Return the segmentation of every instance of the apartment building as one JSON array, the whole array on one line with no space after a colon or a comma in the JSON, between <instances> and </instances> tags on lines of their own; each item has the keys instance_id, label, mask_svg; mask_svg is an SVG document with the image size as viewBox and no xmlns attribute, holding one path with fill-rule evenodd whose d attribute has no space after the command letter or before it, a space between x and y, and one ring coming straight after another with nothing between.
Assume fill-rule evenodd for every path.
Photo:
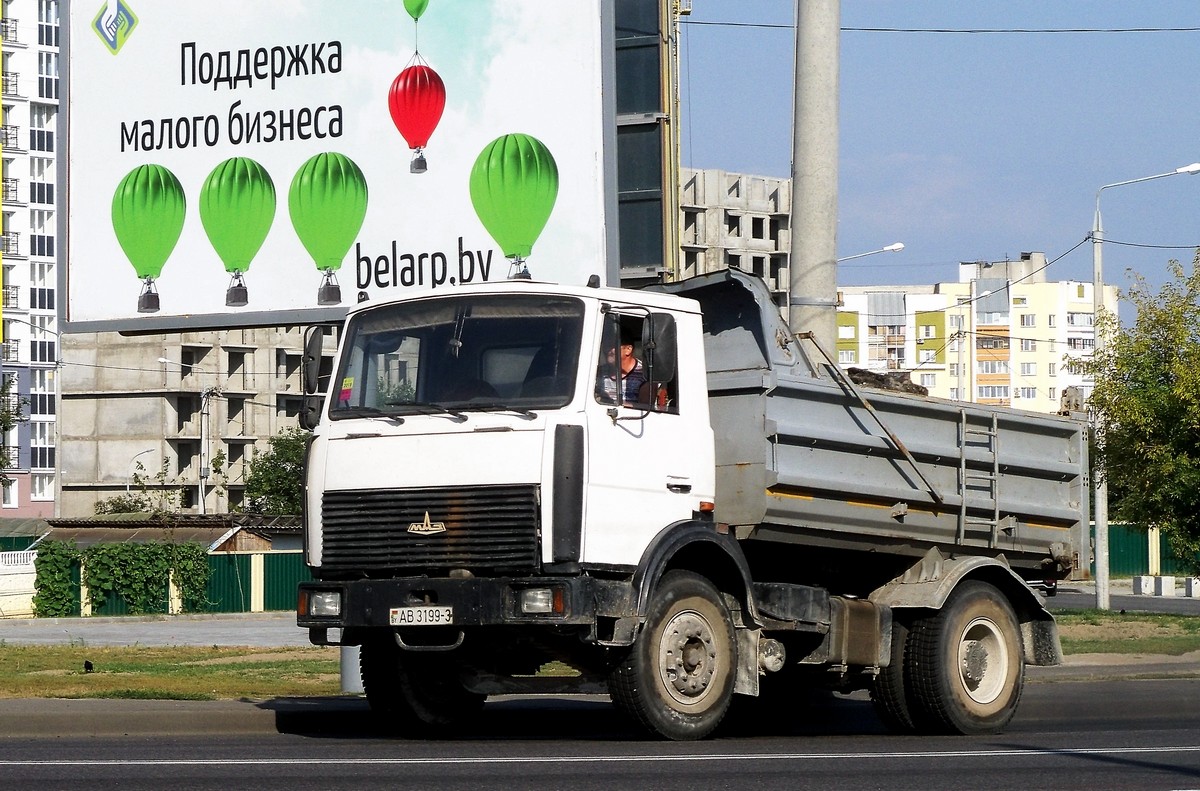
<instances>
[{"instance_id":1,"label":"apartment building","mask_svg":"<svg viewBox=\"0 0 1200 791\"><path fill-rule=\"evenodd\" d=\"M790 180L733 173L720 170L685 169L681 173L679 277L683 278L731 267L756 274L765 280L781 310L788 305L789 276L791 188Z\"/></svg>"},{"instance_id":2,"label":"apartment building","mask_svg":"<svg viewBox=\"0 0 1200 791\"><path fill-rule=\"evenodd\" d=\"M3 0L0 24L3 116L0 134L2 147L3 225L0 259L2 272L2 374L9 384L10 409L19 406L28 419L2 438L0 462L9 481L0 494L0 517L46 517L54 515L57 450L56 429L58 336L56 280L57 162L56 128L59 105L59 5L57 0Z\"/></svg>"},{"instance_id":3,"label":"apartment building","mask_svg":"<svg viewBox=\"0 0 1200 791\"><path fill-rule=\"evenodd\" d=\"M112 333L71 333L62 339L60 443L65 450L60 463L60 515L80 518L92 515L97 502L130 491L151 493L168 489L179 495L179 508L190 513L224 513L240 510L245 498L245 478L251 456L284 428L297 426L303 399L300 371L303 342L303 327L281 327L125 336ZM336 339L329 328L325 332L328 371Z\"/></svg>"},{"instance_id":4,"label":"apartment building","mask_svg":"<svg viewBox=\"0 0 1200 791\"><path fill-rule=\"evenodd\" d=\"M1064 389L1078 386L1086 397L1092 384L1075 363L1090 356L1095 347L1092 282L1046 280L1046 256L1034 251L1015 261L961 263L958 281L916 286L865 286L841 288L838 324L838 358L842 368L857 367L875 371L907 371L934 396L1048 412L1058 411ZM1109 311L1117 310L1117 289L1104 285L1103 303Z\"/></svg>"}]
</instances>

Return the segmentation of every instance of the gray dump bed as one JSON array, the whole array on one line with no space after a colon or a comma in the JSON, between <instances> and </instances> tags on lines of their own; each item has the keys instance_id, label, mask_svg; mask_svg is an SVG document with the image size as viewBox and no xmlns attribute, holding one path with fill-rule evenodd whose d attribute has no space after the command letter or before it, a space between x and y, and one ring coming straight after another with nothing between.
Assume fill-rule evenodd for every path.
<instances>
[{"instance_id":1,"label":"gray dump bed","mask_svg":"<svg viewBox=\"0 0 1200 791\"><path fill-rule=\"evenodd\" d=\"M859 387L842 378L809 341L802 345L791 336L762 281L733 270L659 287L700 301L703 311L711 412L717 440L717 520L738 527L739 537L905 557L918 557L935 545L945 555L961 552L1005 556L1014 569L1030 580L1081 576L1089 566L1087 425L1071 418Z\"/></svg>"}]
</instances>

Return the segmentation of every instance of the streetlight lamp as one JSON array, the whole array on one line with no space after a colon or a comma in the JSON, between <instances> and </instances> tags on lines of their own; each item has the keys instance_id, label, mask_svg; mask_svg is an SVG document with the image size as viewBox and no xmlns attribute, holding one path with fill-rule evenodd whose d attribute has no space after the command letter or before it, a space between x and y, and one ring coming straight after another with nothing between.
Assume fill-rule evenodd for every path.
<instances>
[{"instance_id":1,"label":"streetlight lamp","mask_svg":"<svg viewBox=\"0 0 1200 791\"><path fill-rule=\"evenodd\" d=\"M898 252L904 249L905 245L901 242L897 242L879 249L835 259L837 263L885 252Z\"/></svg>"},{"instance_id":2,"label":"streetlight lamp","mask_svg":"<svg viewBox=\"0 0 1200 791\"><path fill-rule=\"evenodd\" d=\"M1097 359L1106 341L1096 324L1103 306L1103 290L1102 257L1103 231L1100 207L1101 194L1106 189L1178 175L1200 173L1200 161L1167 172L1103 185L1096 192L1094 223L1091 237L1093 249L1093 312L1094 342L1093 359ZM1094 484L1095 563L1096 609L1105 610L1110 609L1108 539L1108 512L1107 483L1104 475L1096 474ZM1094 419L1094 430L1100 428L1100 421L1098 415Z\"/></svg>"},{"instance_id":3,"label":"streetlight lamp","mask_svg":"<svg viewBox=\"0 0 1200 791\"><path fill-rule=\"evenodd\" d=\"M206 482L209 473L207 447L208 443L208 437L209 407L211 398L220 393L219 387L207 386L202 391L199 417L200 421L200 437L198 483L198 510L201 515L206 514ZM182 368L186 367L192 370L203 372L202 368L197 364L177 362L161 356L157 361L161 364L168 365L176 365Z\"/></svg>"},{"instance_id":4,"label":"streetlight lamp","mask_svg":"<svg viewBox=\"0 0 1200 791\"><path fill-rule=\"evenodd\" d=\"M131 459L129 466L130 475L126 485L126 495L130 495L130 486L135 473L135 468L138 457L154 452L155 448L150 448L137 453Z\"/></svg>"}]
</instances>

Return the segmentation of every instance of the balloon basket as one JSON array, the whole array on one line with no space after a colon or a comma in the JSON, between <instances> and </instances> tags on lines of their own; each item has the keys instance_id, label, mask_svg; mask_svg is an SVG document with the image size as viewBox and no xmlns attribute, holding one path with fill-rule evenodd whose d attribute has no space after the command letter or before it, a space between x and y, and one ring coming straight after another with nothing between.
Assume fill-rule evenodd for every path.
<instances>
[{"instance_id":1,"label":"balloon basket","mask_svg":"<svg viewBox=\"0 0 1200 791\"><path fill-rule=\"evenodd\" d=\"M332 271L326 271L324 274L324 279L318 290L317 300L319 305L333 305L340 304L341 300L341 294L340 287L337 283Z\"/></svg>"},{"instance_id":2,"label":"balloon basket","mask_svg":"<svg viewBox=\"0 0 1200 791\"><path fill-rule=\"evenodd\" d=\"M511 261L508 279L513 280L532 280L532 277L523 259L519 257L516 257Z\"/></svg>"},{"instance_id":3,"label":"balloon basket","mask_svg":"<svg viewBox=\"0 0 1200 791\"><path fill-rule=\"evenodd\" d=\"M423 153L418 150L414 155L410 163L410 172L415 174L424 173L427 171L427 162Z\"/></svg>"},{"instance_id":4,"label":"balloon basket","mask_svg":"<svg viewBox=\"0 0 1200 791\"><path fill-rule=\"evenodd\" d=\"M235 272L226 293L226 305L230 307L240 307L248 304L248 290L244 283L240 273Z\"/></svg>"},{"instance_id":5,"label":"balloon basket","mask_svg":"<svg viewBox=\"0 0 1200 791\"><path fill-rule=\"evenodd\" d=\"M159 311L160 307L160 300L159 295L154 289L153 280L148 277L145 281L143 289L138 298L137 313L154 313Z\"/></svg>"}]
</instances>

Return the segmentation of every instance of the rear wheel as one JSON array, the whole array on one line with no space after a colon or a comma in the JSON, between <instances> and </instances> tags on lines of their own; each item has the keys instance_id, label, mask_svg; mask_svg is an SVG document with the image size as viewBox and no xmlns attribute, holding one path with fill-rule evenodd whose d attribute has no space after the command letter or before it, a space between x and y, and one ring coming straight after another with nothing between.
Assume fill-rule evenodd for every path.
<instances>
[{"instance_id":1,"label":"rear wheel","mask_svg":"<svg viewBox=\"0 0 1200 791\"><path fill-rule=\"evenodd\" d=\"M979 581L967 581L958 586L942 609L934 615L916 622L910 635L909 674L912 683L906 688L915 725L921 730L967 734L995 733L1004 728L1014 715L1023 690L1024 665L1019 636L1019 625L1011 605L1001 592L993 586Z\"/></svg>"},{"instance_id":2,"label":"rear wheel","mask_svg":"<svg viewBox=\"0 0 1200 791\"><path fill-rule=\"evenodd\" d=\"M732 699L737 657L732 618L717 589L707 579L688 571L672 571L664 575L655 592L644 627L634 644L610 672L609 687L614 703L648 731L668 739L681 740L701 739L711 733L724 717Z\"/></svg>"},{"instance_id":3,"label":"rear wheel","mask_svg":"<svg viewBox=\"0 0 1200 791\"><path fill-rule=\"evenodd\" d=\"M371 709L386 718L389 723L406 730L415 727L446 731L464 723L481 709L487 696L468 691L462 682L460 664L452 652L403 652L391 638L364 643L360 651L360 666L364 690Z\"/></svg>"},{"instance_id":4,"label":"rear wheel","mask_svg":"<svg viewBox=\"0 0 1200 791\"><path fill-rule=\"evenodd\" d=\"M910 629L907 623L894 618L892 628L891 658L889 666L881 669L871 689L871 699L877 713L889 730L898 733L912 733L915 729L906 688L906 675L908 664L906 658L909 642Z\"/></svg>"}]
</instances>

